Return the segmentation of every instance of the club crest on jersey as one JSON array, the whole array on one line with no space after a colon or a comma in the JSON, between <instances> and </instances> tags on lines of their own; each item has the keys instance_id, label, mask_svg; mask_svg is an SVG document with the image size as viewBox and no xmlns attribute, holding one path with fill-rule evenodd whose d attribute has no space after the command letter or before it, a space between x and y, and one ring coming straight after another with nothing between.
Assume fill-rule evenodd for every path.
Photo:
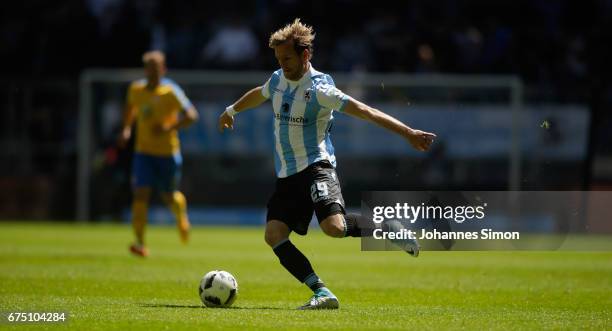
<instances>
[{"instance_id":1,"label":"club crest on jersey","mask_svg":"<svg viewBox=\"0 0 612 331\"><path fill-rule=\"evenodd\" d=\"M306 102L310 102L311 98L311 90L305 90L304 93L304 99Z\"/></svg>"},{"instance_id":2,"label":"club crest on jersey","mask_svg":"<svg viewBox=\"0 0 612 331\"><path fill-rule=\"evenodd\" d=\"M287 112L289 111L289 104L287 103L283 103L281 107L282 107L282 111L286 113Z\"/></svg>"}]
</instances>

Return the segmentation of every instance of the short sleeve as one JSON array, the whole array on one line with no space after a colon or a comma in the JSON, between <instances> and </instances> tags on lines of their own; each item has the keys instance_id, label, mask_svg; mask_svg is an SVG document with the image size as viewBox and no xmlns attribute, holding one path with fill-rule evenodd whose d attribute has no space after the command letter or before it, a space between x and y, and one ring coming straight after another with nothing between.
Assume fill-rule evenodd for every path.
<instances>
[{"instance_id":1,"label":"short sleeve","mask_svg":"<svg viewBox=\"0 0 612 331\"><path fill-rule=\"evenodd\" d=\"M127 104L130 105L135 105L135 83L131 83L129 87L128 86L127 99Z\"/></svg>"},{"instance_id":2,"label":"short sleeve","mask_svg":"<svg viewBox=\"0 0 612 331\"><path fill-rule=\"evenodd\" d=\"M270 79L268 79L264 84L262 87L261 94L267 99L271 98L270 97L270 93L269 89L270 83Z\"/></svg>"},{"instance_id":3,"label":"short sleeve","mask_svg":"<svg viewBox=\"0 0 612 331\"><path fill-rule=\"evenodd\" d=\"M192 107L193 106L191 102L187 97L184 92L177 84L173 83L171 84L174 97L177 104L181 109L186 110Z\"/></svg>"},{"instance_id":4,"label":"short sleeve","mask_svg":"<svg viewBox=\"0 0 612 331\"><path fill-rule=\"evenodd\" d=\"M349 97L340 90L334 86L328 83L324 83L317 86L316 91L316 95L317 99L322 106L339 111L343 111L349 99Z\"/></svg>"},{"instance_id":5,"label":"short sleeve","mask_svg":"<svg viewBox=\"0 0 612 331\"><path fill-rule=\"evenodd\" d=\"M271 98L280 82L280 71L275 71L262 87L261 94L267 99Z\"/></svg>"}]
</instances>

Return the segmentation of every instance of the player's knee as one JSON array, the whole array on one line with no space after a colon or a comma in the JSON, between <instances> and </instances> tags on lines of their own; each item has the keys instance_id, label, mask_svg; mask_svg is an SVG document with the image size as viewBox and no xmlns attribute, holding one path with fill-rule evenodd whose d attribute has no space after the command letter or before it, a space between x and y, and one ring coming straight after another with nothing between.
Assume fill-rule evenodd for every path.
<instances>
[{"instance_id":1,"label":"player's knee","mask_svg":"<svg viewBox=\"0 0 612 331\"><path fill-rule=\"evenodd\" d=\"M267 228L265 232L265 242L271 247L273 247L283 240L287 238L281 231L277 231L273 229L269 229Z\"/></svg>"},{"instance_id":2,"label":"player's knee","mask_svg":"<svg viewBox=\"0 0 612 331\"><path fill-rule=\"evenodd\" d=\"M320 226L324 233L329 236L339 238L344 237L345 231L344 224L341 220L336 217L331 216L327 218L322 222L321 222Z\"/></svg>"},{"instance_id":3,"label":"player's knee","mask_svg":"<svg viewBox=\"0 0 612 331\"><path fill-rule=\"evenodd\" d=\"M172 194L172 198L177 204L182 205L186 205L187 201L185 196L182 192L178 191L174 191Z\"/></svg>"}]
</instances>

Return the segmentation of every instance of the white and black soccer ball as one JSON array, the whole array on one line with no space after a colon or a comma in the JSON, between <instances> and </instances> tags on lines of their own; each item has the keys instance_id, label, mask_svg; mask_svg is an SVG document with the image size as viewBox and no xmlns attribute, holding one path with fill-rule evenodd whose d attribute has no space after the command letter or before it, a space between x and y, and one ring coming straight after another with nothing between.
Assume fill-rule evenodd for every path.
<instances>
[{"instance_id":1,"label":"white and black soccer ball","mask_svg":"<svg viewBox=\"0 0 612 331\"><path fill-rule=\"evenodd\" d=\"M207 273L202 279L199 286L199 294L202 301L207 307L228 307L232 305L236 298L238 293L238 285L234 276L226 271L214 270Z\"/></svg>"}]
</instances>

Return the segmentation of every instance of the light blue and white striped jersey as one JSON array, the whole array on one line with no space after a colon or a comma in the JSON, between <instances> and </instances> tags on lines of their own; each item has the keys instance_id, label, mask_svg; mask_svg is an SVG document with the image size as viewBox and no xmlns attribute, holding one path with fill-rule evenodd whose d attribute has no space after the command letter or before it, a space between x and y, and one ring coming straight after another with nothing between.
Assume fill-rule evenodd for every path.
<instances>
[{"instance_id":1,"label":"light blue and white striped jersey","mask_svg":"<svg viewBox=\"0 0 612 331\"><path fill-rule=\"evenodd\" d=\"M308 70L299 81L291 81L286 79L281 69L274 72L270 78L264 85L262 91L263 96L271 100L274 112L274 126L275 146L274 153L276 174L280 179L297 173L303 170L311 164L323 160L328 160L335 168L336 162L333 146L330 137L330 131L333 120L333 110L342 111L348 102L348 96L335 87L333 80L329 75L317 71L310 65Z\"/></svg>"}]
</instances>

